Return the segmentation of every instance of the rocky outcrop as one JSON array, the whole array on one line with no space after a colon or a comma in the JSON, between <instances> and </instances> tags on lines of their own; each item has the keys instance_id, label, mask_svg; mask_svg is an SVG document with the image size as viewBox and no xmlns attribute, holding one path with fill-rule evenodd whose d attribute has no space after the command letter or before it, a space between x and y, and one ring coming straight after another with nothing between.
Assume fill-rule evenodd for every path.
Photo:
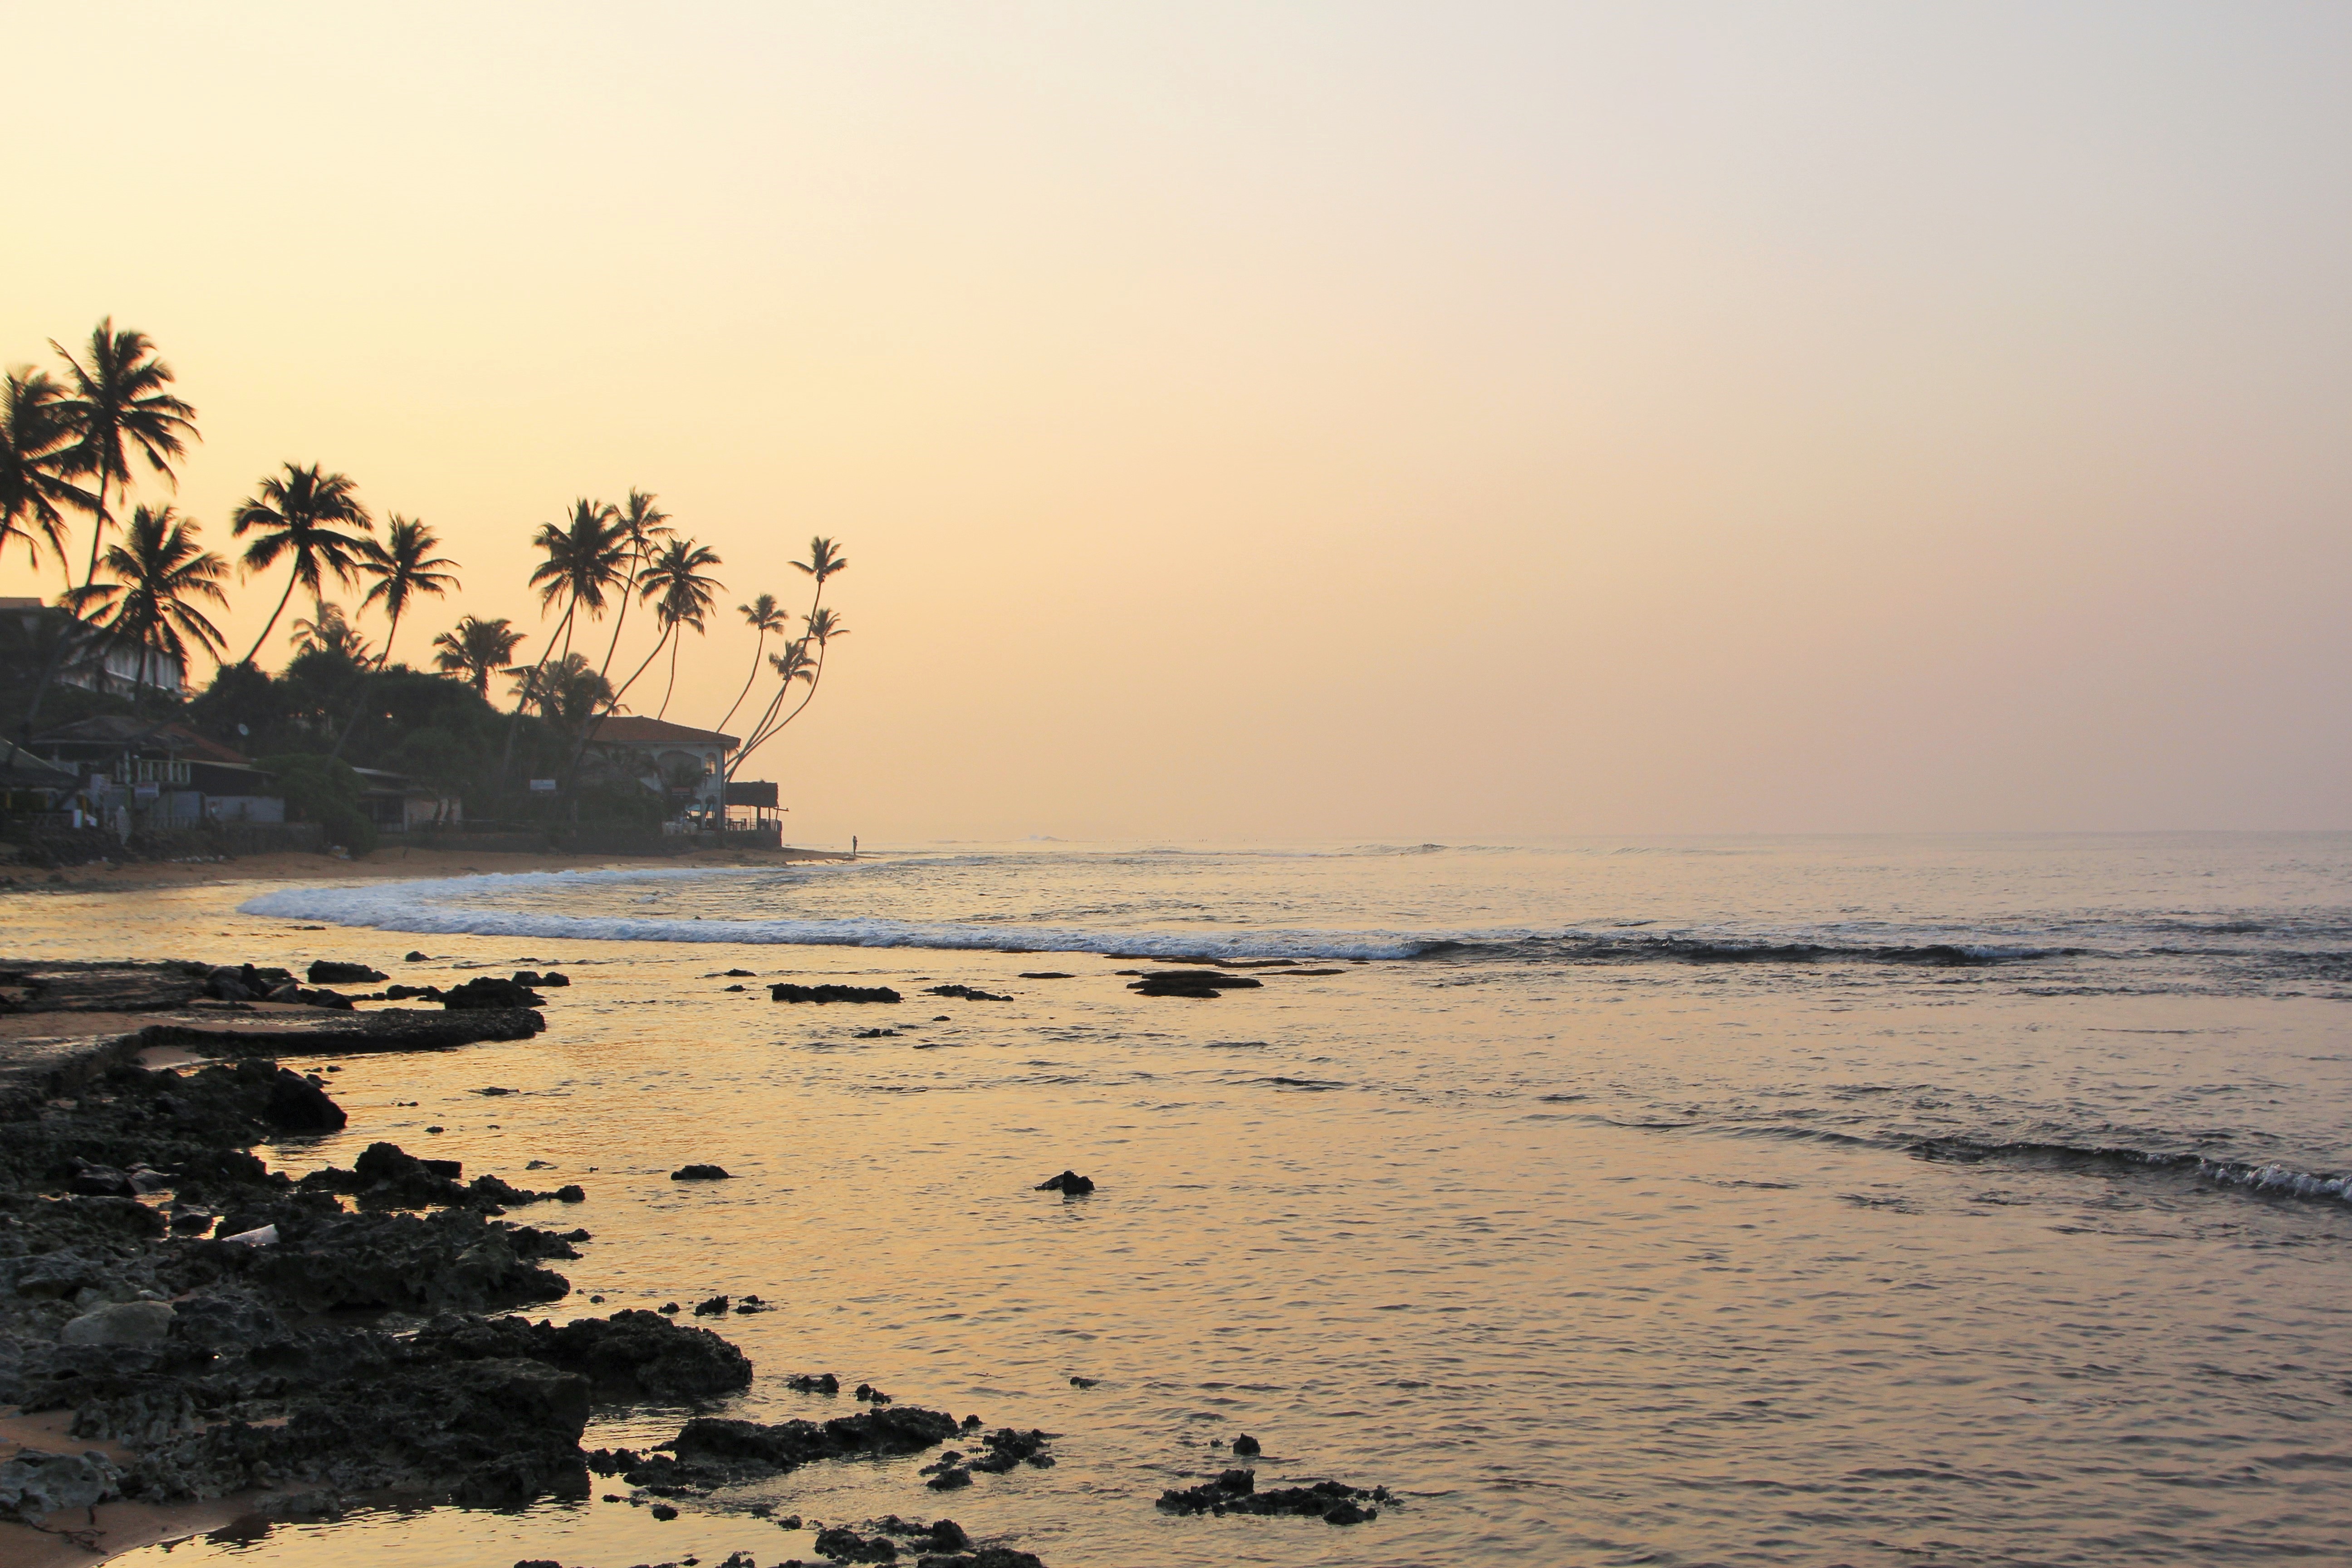
<instances>
[{"instance_id":1,"label":"rocky outcrop","mask_svg":"<svg viewBox=\"0 0 2352 1568\"><path fill-rule=\"evenodd\" d=\"M803 1003L875 1003L896 1004L904 1000L899 993L888 987L861 987L830 983L811 986L787 983L771 984L772 1000L782 1002Z\"/></svg>"},{"instance_id":2,"label":"rocky outcrop","mask_svg":"<svg viewBox=\"0 0 2352 1568\"><path fill-rule=\"evenodd\" d=\"M1307 1486L1256 1491L1255 1473L1243 1468L1227 1470L1214 1479L1188 1489L1167 1490L1156 1503L1163 1510L1187 1514L1311 1515L1338 1525L1363 1522L1378 1518L1379 1509L1367 1504L1391 1500L1385 1487L1363 1489L1326 1479Z\"/></svg>"},{"instance_id":3,"label":"rocky outcrop","mask_svg":"<svg viewBox=\"0 0 2352 1568\"><path fill-rule=\"evenodd\" d=\"M1038 1184L1034 1190L1059 1192L1070 1196L1084 1195L1096 1191L1096 1184L1092 1179L1069 1170L1065 1171Z\"/></svg>"}]
</instances>

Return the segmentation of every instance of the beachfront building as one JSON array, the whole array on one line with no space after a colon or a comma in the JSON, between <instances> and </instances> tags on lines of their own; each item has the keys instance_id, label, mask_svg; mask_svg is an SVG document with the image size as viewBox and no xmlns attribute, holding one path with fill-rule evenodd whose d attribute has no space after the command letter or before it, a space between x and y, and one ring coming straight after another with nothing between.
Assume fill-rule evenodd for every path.
<instances>
[{"instance_id":1,"label":"beachfront building","mask_svg":"<svg viewBox=\"0 0 2352 1568\"><path fill-rule=\"evenodd\" d=\"M100 823L163 827L192 826L206 822L279 823L285 821L285 804L269 774L243 755L181 724L102 714L37 736L33 749L53 764L78 775L79 806Z\"/></svg>"},{"instance_id":2,"label":"beachfront building","mask_svg":"<svg viewBox=\"0 0 2352 1568\"><path fill-rule=\"evenodd\" d=\"M721 818L726 762L740 743L735 737L635 715L604 717L591 733L590 744L606 766L667 795L676 815L704 818Z\"/></svg>"},{"instance_id":3,"label":"beachfront building","mask_svg":"<svg viewBox=\"0 0 2352 1568\"><path fill-rule=\"evenodd\" d=\"M58 665L55 679L66 684L113 695L131 695L140 688L174 697L184 694L185 672L182 660L173 655L120 639L94 640ZM65 612L36 597L0 597L0 629L5 629L8 646L26 649L45 649L72 624Z\"/></svg>"}]
</instances>

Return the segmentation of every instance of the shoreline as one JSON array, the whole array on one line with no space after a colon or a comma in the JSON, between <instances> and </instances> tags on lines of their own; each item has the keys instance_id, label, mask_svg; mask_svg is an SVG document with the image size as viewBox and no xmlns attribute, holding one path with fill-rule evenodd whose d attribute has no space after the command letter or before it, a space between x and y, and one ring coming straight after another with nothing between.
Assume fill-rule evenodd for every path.
<instances>
[{"instance_id":1,"label":"shoreline","mask_svg":"<svg viewBox=\"0 0 2352 1568\"><path fill-rule=\"evenodd\" d=\"M666 858L570 852L476 851L384 846L359 859L291 851L200 862L131 860L86 864L47 871L23 866L0 875L0 897L63 893L131 892L245 882L425 879L467 875L580 869L709 868L854 861L872 856L788 847L776 850L700 849Z\"/></svg>"}]
</instances>

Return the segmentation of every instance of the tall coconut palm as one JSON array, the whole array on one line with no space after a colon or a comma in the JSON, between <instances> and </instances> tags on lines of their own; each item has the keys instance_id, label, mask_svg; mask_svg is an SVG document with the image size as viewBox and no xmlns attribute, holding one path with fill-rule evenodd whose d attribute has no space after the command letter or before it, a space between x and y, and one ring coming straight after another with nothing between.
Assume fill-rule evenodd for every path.
<instances>
[{"instance_id":1,"label":"tall coconut palm","mask_svg":"<svg viewBox=\"0 0 2352 1568\"><path fill-rule=\"evenodd\" d=\"M72 385L61 407L72 433L71 470L98 479L97 507L92 515L93 538L85 586L95 580L103 536L110 520L106 502L111 489L131 484L132 456L143 457L151 469L176 487L172 462L184 455L187 439L199 439L195 408L167 390L176 378L142 331L114 330L110 316L96 325L88 342L86 363L53 339L50 346L64 359Z\"/></svg>"},{"instance_id":2,"label":"tall coconut palm","mask_svg":"<svg viewBox=\"0 0 2352 1568\"><path fill-rule=\"evenodd\" d=\"M25 367L8 372L0 389L0 555L12 541L22 539L37 569L44 543L58 561L71 586L70 565L66 553L64 507L95 514L99 508L98 498L74 485L70 474L74 452L71 426L64 414L64 389L46 373Z\"/></svg>"},{"instance_id":3,"label":"tall coconut palm","mask_svg":"<svg viewBox=\"0 0 2352 1568\"><path fill-rule=\"evenodd\" d=\"M559 598L565 602L562 615L532 669L533 679L556 653L560 637L562 659L571 658L571 637L578 613L584 605L593 617L602 614L606 592L617 588L625 595L631 546L621 527L620 510L608 503L581 498L564 522L541 524L531 542L546 557L529 577L530 585L539 588L542 617ZM518 699L502 749L499 775L503 780L510 765L515 740L526 706L527 685L518 684Z\"/></svg>"},{"instance_id":4,"label":"tall coconut palm","mask_svg":"<svg viewBox=\"0 0 2352 1568\"><path fill-rule=\"evenodd\" d=\"M536 708L543 718L567 728L585 725L587 720L610 700L610 687L580 653L570 653L551 662L513 671L519 706Z\"/></svg>"},{"instance_id":5,"label":"tall coconut palm","mask_svg":"<svg viewBox=\"0 0 2352 1568\"><path fill-rule=\"evenodd\" d=\"M531 573L529 584L539 589L543 613L561 598L565 607L550 648L560 637L562 654L570 654L572 628L579 611L585 606L592 617L602 616L607 592L626 586L631 544L621 529L619 510L609 503L578 499L566 522L542 524L531 542L547 558Z\"/></svg>"},{"instance_id":6,"label":"tall coconut palm","mask_svg":"<svg viewBox=\"0 0 2352 1568\"><path fill-rule=\"evenodd\" d=\"M355 483L342 473L322 474L318 465L300 467L288 461L281 476L264 477L255 494L232 513L233 533L239 538L253 533L242 561L247 573L265 571L282 555L290 556L291 569L287 587L243 663L250 666L285 610L296 585L308 588L315 599L322 596L325 576L331 573L341 583L352 584L369 542L359 535L373 531L373 520L357 497Z\"/></svg>"},{"instance_id":7,"label":"tall coconut palm","mask_svg":"<svg viewBox=\"0 0 2352 1568\"><path fill-rule=\"evenodd\" d=\"M387 664L402 616L413 599L420 595L442 595L459 584L457 576L440 569L457 566L456 561L432 554L440 546L436 536L423 522L393 513L388 517L383 541L364 541L359 571L376 579L361 600L362 608L381 602L390 621L386 643L377 663L380 669Z\"/></svg>"},{"instance_id":8,"label":"tall coconut palm","mask_svg":"<svg viewBox=\"0 0 2352 1568\"><path fill-rule=\"evenodd\" d=\"M747 623L755 632L755 653L747 679L737 698L715 728L721 732L739 709L757 678L765 651L764 645L767 635L787 629L791 621L790 616L782 610L772 595L761 594L749 604L737 606Z\"/></svg>"},{"instance_id":9,"label":"tall coconut palm","mask_svg":"<svg viewBox=\"0 0 2352 1568\"><path fill-rule=\"evenodd\" d=\"M654 494L633 489L617 514L617 525L629 544L629 558L612 637L598 673L608 676L626 619L630 593L639 583L647 562L659 543L674 536L668 514L661 510Z\"/></svg>"},{"instance_id":10,"label":"tall coconut palm","mask_svg":"<svg viewBox=\"0 0 2352 1568\"><path fill-rule=\"evenodd\" d=\"M217 658L226 647L222 635L198 606L199 601L225 606L227 598L221 585L229 570L222 557L196 543L200 525L179 517L170 506L155 509L137 506L121 542L107 548L100 562L110 581L95 581L70 595L78 612L111 641L130 644L140 651L133 701L142 700L154 658L159 655L179 660L185 684L190 641Z\"/></svg>"},{"instance_id":11,"label":"tall coconut palm","mask_svg":"<svg viewBox=\"0 0 2352 1568\"><path fill-rule=\"evenodd\" d=\"M436 666L444 673L461 677L486 699L492 676L514 668L510 656L524 638L505 617L486 622L469 615L459 621L454 630L437 635L434 643Z\"/></svg>"}]
</instances>

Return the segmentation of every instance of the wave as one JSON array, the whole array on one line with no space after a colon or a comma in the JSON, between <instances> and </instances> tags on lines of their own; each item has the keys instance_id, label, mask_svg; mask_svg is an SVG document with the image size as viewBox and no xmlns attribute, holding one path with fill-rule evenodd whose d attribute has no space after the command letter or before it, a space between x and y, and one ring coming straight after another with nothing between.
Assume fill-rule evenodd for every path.
<instances>
[{"instance_id":1,"label":"wave","mask_svg":"<svg viewBox=\"0 0 2352 1568\"><path fill-rule=\"evenodd\" d=\"M1969 968L2084 955L2094 949L1963 941L1877 943L1815 940L1804 935L1740 936L1647 931L1510 928L1462 931L1349 930L1265 928L1216 931L1156 930L1108 923L986 920L915 921L866 916L730 918L573 913L543 907L536 895L570 893L594 886L772 877L770 868L663 868L510 873L354 886L284 888L259 895L239 906L247 914L426 934L472 934L551 942L608 941L1097 953L1145 960L1387 960L1496 957L1591 964L1665 963L1790 966L1854 964Z\"/></svg>"},{"instance_id":2,"label":"wave","mask_svg":"<svg viewBox=\"0 0 2352 1568\"><path fill-rule=\"evenodd\" d=\"M1961 1137L1905 1140L1905 1150L1921 1159L1966 1163L1994 1161L2165 1172L2267 1194L2302 1198L2352 1202L2352 1173L2315 1173L2277 1162L2260 1163L2213 1157L2190 1152L2150 1151L2125 1145L2078 1144L2034 1140L1982 1141Z\"/></svg>"}]
</instances>

